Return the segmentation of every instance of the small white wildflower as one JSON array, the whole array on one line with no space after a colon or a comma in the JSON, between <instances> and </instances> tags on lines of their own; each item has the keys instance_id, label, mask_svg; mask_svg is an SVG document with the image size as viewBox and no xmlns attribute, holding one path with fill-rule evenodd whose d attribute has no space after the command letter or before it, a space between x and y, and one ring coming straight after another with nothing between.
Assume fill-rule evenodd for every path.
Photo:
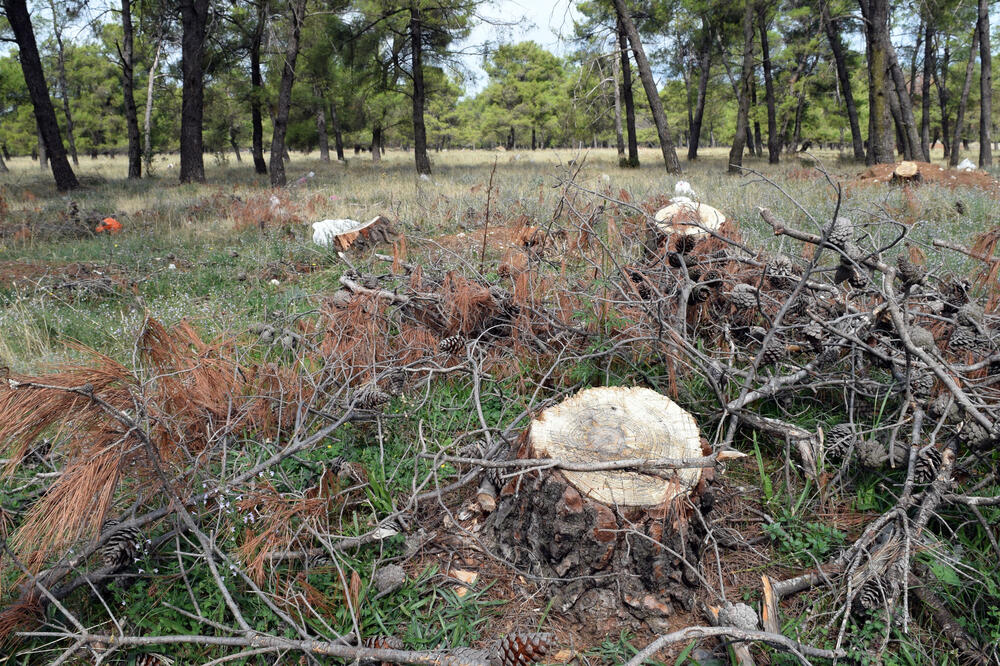
<instances>
[{"instance_id":1,"label":"small white wildflower","mask_svg":"<svg viewBox=\"0 0 1000 666\"><path fill-rule=\"evenodd\" d=\"M168 266L168 270L176 270L177 268L175 264L174 263L170 263Z\"/></svg>"},{"instance_id":2,"label":"small white wildflower","mask_svg":"<svg viewBox=\"0 0 1000 666\"><path fill-rule=\"evenodd\" d=\"M271 285L276 286L280 285L280 281L276 279L271 279L270 282Z\"/></svg>"}]
</instances>

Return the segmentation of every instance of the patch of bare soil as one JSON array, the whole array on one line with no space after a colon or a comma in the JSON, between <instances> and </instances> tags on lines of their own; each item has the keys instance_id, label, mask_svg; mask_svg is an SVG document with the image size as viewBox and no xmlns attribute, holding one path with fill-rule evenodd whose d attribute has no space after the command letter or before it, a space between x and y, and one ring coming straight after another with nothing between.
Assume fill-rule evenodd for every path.
<instances>
[{"instance_id":1,"label":"patch of bare soil","mask_svg":"<svg viewBox=\"0 0 1000 666\"><path fill-rule=\"evenodd\" d=\"M0 261L0 288L7 288L28 283L38 284L41 280L54 280L60 283L52 286L96 284L103 283L110 285L122 281L118 270L106 266L83 262L74 262L66 264L43 262L38 263L12 260Z\"/></svg>"},{"instance_id":2,"label":"patch of bare soil","mask_svg":"<svg viewBox=\"0 0 1000 666\"><path fill-rule=\"evenodd\" d=\"M907 182L932 183L954 188L964 187L969 188L977 188L996 196L1000 195L1000 183L987 173L980 171L962 171L955 169L946 169L937 165L925 162L915 162L918 168L918 178ZM892 182L897 164L879 164L869 168L852 181L852 185L867 186Z\"/></svg>"}]
</instances>

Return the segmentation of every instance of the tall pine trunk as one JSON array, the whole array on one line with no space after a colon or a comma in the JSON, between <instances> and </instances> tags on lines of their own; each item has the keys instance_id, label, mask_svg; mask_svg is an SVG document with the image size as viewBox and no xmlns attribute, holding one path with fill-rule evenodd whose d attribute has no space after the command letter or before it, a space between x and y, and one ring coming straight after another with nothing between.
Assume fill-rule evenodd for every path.
<instances>
[{"instance_id":1,"label":"tall pine trunk","mask_svg":"<svg viewBox=\"0 0 1000 666\"><path fill-rule=\"evenodd\" d=\"M180 182L204 182L203 143L204 81L203 57L209 6L209 0L184 0L180 5L182 24L182 96L180 142Z\"/></svg>"},{"instance_id":2,"label":"tall pine trunk","mask_svg":"<svg viewBox=\"0 0 1000 666\"><path fill-rule=\"evenodd\" d=\"M853 94L849 71L847 67L845 51L839 31L830 18L828 0L822 0L821 5L821 17L827 37L833 53L839 82L847 111L851 131L854 156L859 161L865 159L864 139L860 127L857 107Z\"/></svg>"},{"instance_id":3,"label":"tall pine trunk","mask_svg":"<svg viewBox=\"0 0 1000 666\"><path fill-rule=\"evenodd\" d=\"M625 153L625 144L623 134L621 102L620 75L620 60L616 53L611 58L612 64L614 95L615 125L615 131L617 152L619 165L623 164L626 160Z\"/></svg>"},{"instance_id":4,"label":"tall pine trunk","mask_svg":"<svg viewBox=\"0 0 1000 666\"><path fill-rule=\"evenodd\" d=\"M935 70L935 51L933 45L934 30L933 25L933 18L929 13L925 23L924 46L924 58L922 71L921 94L921 148L927 162L931 160L930 124L931 104L931 79Z\"/></svg>"},{"instance_id":5,"label":"tall pine trunk","mask_svg":"<svg viewBox=\"0 0 1000 666\"><path fill-rule=\"evenodd\" d=\"M44 138L40 126L36 126L37 134L37 146L39 169L43 171L47 169L49 161Z\"/></svg>"},{"instance_id":6,"label":"tall pine trunk","mask_svg":"<svg viewBox=\"0 0 1000 666\"><path fill-rule=\"evenodd\" d=\"M762 133L760 123L756 116L756 112L758 105L756 79L751 77L751 103L755 113L753 128L753 152L755 157L761 157L763 153Z\"/></svg>"},{"instance_id":7,"label":"tall pine trunk","mask_svg":"<svg viewBox=\"0 0 1000 666\"><path fill-rule=\"evenodd\" d=\"M978 20L973 32L963 86L956 117L954 132L949 160L949 166L956 166L959 161L965 115L974 72L974 68L979 44L979 24Z\"/></svg>"},{"instance_id":8,"label":"tall pine trunk","mask_svg":"<svg viewBox=\"0 0 1000 666\"><path fill-rule=\"evenodd\" d=\"M151 167L153 153L151 139L151 124L152 116L154 84L163 42L162 37L158 42L153 62L148 73L146 104L144 112L144 147L143 151L146 170L148 177Z\"/></svg>"},{"instance_id":9,"label":"tall pine trunk","mask_svg":"<svg viewBox=\"0 0 1000 666\"><path fill-rule=\"evenodd\" d=\"M133 51L134 37L131 12L131 0L121 0L123 37L120 53L121 57L123 92L128 144L128 179L141 179L142 166L141 140L138 122L138 114L134 94L134 80Z\"/></svg>"},{"instance_id":10,"label":"tall pine trunk","mask_svg":"<svg viewBox=\"0 0 1000 666\"><path fill-rule=\"evenodd\" d=\"M728 172L733 173L741 173L744 149L747 139L748 119L751 96L751 88L750 84L753 73L754 4L748 1L745 6L744 15L742 21L743 45L743 62L738 91L738 104L737 123L728 163Z\"/></svg>"},{"instance_id":11,"label":"tall pine trunk","mask_svg":"<svg viewBox=\"0 0 1000 666\"><path fill-rule=\"evenodd\" d=\"M381 163L381 147L383 130L382 127L382 120L380 118L375 120L372 132L372 138L370 150L372 157L372 163Z\"/></svg>"},{"instance_id":12,"label":"tall pine trunk","mask_svg":"<svg viewBox=\"0 0 1000 666\"><path fill-rule=\"evenodd\" d=\"M277 187L286 185L286 177L284 161L287 150L285 142L291 103L292 86L294 82L296 61L298 56L302 22L305 15L305 0L295 0L290 4L291 16L291 29L286 49L274 121L269 166L271 187Z\"/></svg>"},{"instance_id":13,"label":"tall pine trunk","mask_svg":"<svg viewBox=\"0 0 1000 666\"><path fill-rule=\"evenodd\" d=\"M948 107L950 99L950 95L947 87L948 83L948 72L950 65L950 54L949 43L945 41L943 53L935 78L935 83L937 88L941 118L941 133L944 150L944 157L950 160L951 142L950 120L948 113Z\"/></svg>"},{"instance_id":14,"label":"tall pine trunk","mask_svg":"<svg viewBox=\"0 0 1000 666\"><path fill-rule=\"evenodd\" d=\"M625 163L619 165L631 168L638 168L640 164L639 160L635 116L635 106L633 90L632 74L627 41L627 37L624 26L618 17L616 24L618 39L622 81L622 96L625 108L628 156Z\"/></svg>"},{"instance_id":15,"label":"tall pine trunk","mask_svg":"<svg viewBox=\"0 0 1000 666\"><path fill-rule=\"evenodd\" d=\"M17 42L24 80L31 100L38 129L48 154L55 182L58 189L64 191L76 188L79 184L70 165L61 138L58 124L47 86L30 18L25 0L3 0L6 17Z\"/></svg>"},{"instance_id":16,"label":"tall pine trunk","mask_svg":"<svg viewBox=\"0 0 1000 666\"><path fill-rule=\"evenodd\" d=\"M65 51L62 39L62 27L59 21L61 13L57 10L54 0L48 0L52 13L52 26L57 48L57 74L58 82L66 124L66 133L69 150L74 166L80 166L75 142L74 127L69 98L69 89L65 63Z\"/></svg>"},{"instance_id":17,"label":"tall pine trunk","mask_svg":"<svg viewBox=\"0 0 1000 666\"><path fill-rule=\"evenodd\" d=\"M337 160L342 162L345 161L343 140L341 127L335 104L331 101L329 106L331 123L334 135L335 145Z\"/></svg>"},{"instance_id":18,"label":"tall pine trunk","mask_svg":"<svg viewBox=\"0 0 1000 666\"><path fill-rule=\"evenodd\" d=\"M312 88L314 97L317 101L316 108L316 120L318 140L321 161L326 162L330 162L329 147L325 109L326 103L321 91L318 86L314 84Z\"/></svg>"},{"instance_id":19,"label":"tall pine trunk","mask_svg":"<svg viewBox=\"0 0 1000 666\"><path fill-rule=\"evenodd\" d=\"M252 151L255 173L263 175L267 175L267 166L263 153L263 123L261 107L264 93L260 59L260 55L268 8L268 1L258 0L256 22L249 49L251 72L251 94L250 98L252 133Z\"/></svg>"},{"instance_id":20,"label":"tall pine trunk","mask_svg":"<svg viewBox=\"0 0 1000 666\"><path fill-rule=\"evenodd\" d=\"M765 87L765 101L767 109L768 139L767 143L769 163L776 164L780 162L781 141L777 131L776 105L769 47L767 21L763 7L758 15Z\"/></svg>"},{"instance_id":21,"label":"tall pine trunk","mask_svg":"<svg viewBox=\"0 0 1000 666\"><path fill-rule=\"evenodd\" d=\"M666 169L668 173L681 173L681 168L676 152L656 85L637 30L625 5L623 0L614 0L616 11L630 42L636 63L648 100L658 135Z\"/></svg>"},{"instance_id":22,"label":"tall pine trunk","mask_svg":"<svg viewBox=\"0 0 1000 666\"><path fill-rule=\"evenodd\" d=\"M886 47L889 43L888 24L889 0L859 0L865 23L865 30L869 88L869 143L866 164L891 163L895 161L894 141L890 106L888 72L890 65L889 54Z\"/></svg>"},{"instance_id":23,"label":"tall pine trunk","mask_svg":"<svg viewBox=\"0 0 1000 666\"><path fill-rule=\"evenodd\" d=\"M419 0L412 0L410 7L411 70L413 84L412 105L412 121L413 125L415 166L418 174L427 175L431 174L431 168L427 148L426 128L424 119L425 93L424 75L422 61L423 50L422 23Z\"/></svg>"},{"instance_id":24,"label":"tall pine trunk","mask_svg":"<svg viewBox=\"0 0 1000 666\"><path fill-rule=\"evenodd\" d=\"M699 50L699 73L697 98L690 130L690 136L687 160L696 160L699 146L701 129L703 124L704 112L707 95L707 88L710 76L711 66L712 45L714 29L706 19L702 20L702 39Z\"/></svg>"},{"instance_id":25,"label":"tall pine trunk","mask_svg":"<svg viewBox=\"0 0 1000 666\"><path fill-rule=\"evenodd\" d=\"M919 131L915 119L913 111L912 98L906 83L905 76L898 62L894 48L889 41L886 46L886 51L889 57L890 67L889 69L896 92L900 114L901 128L906 148L907 159L915 160L923 157L921 152ZM885 35L885 40L889 40L888 30Z\"/></svg>"},{"instance_id":26,"label":"tall pine trunk","mask_svg":"<svg viewBox=\"0 0 1000 666\"><path fill-rule=\"evenodd\" d=\"M980 87L981 100L980 111L980 146L978 163L980 168L990 167L993 163L992 156L991 131L992 119L992 91L990 37L989 4L988 0L979 0L978 6L979 14L978 26L980 38L980 62L981 66Z\"/></svg>"}]
</instances>

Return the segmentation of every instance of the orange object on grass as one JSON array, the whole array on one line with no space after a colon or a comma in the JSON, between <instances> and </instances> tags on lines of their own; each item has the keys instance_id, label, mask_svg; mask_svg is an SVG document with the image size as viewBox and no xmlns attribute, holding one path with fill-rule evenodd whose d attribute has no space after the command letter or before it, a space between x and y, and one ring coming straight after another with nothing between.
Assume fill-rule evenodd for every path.
<instances>
[{"instance_id":1,"label":"orange object on grass","mask_svg":"<svg viewBox=\"0 0 1000 666\"><path fill-rule=\"evenodd\" d=\"M105 231L112 234L119 233L122 229L122 225L114 218L110 217L106 217L96 226L95 231L99 233Z\"/></svg>"}]
</instances>

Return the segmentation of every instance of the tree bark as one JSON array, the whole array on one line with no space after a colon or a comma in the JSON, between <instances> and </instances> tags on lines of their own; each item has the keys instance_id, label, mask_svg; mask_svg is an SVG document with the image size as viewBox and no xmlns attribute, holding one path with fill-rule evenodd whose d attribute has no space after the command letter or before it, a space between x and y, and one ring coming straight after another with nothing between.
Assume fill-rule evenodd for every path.
<instances>
[{"instance_id":1,"label":"tree bark","mask_svg":"<svg viewBox=\"0 0 1000 666\"><path fill-rule=\"evenodd\" d=\"M372 139L370 151L371 151L373 163L380 163L381 159L381 147L383 128L382 130L381 118L375 120L372 132Z\"/></svg>"},{"instance_id":2,"label":"tree bark","mask_svg":"<svg viewBox=\"0 0 1000 666\"><path fill-rule=\"evenodd\" d=\"M182 97L180 143L180 183L204 182L203 142L204 80L203 59L209 4L209 0L185 0L179 4L182 22Z\"/></svg>"},{"instance_id":3,"label":"tree bark","mask_svg":"<svg viewBox=\"0 0 1000 666\"><path fill-rule=\"evenodd\" d=\"M138 123L138 114L134 96L134 81L133 52L134 36L131 12L131 0L121 0L123 37L120 53L121 59L124 105L128 143L128 179L141 179L142 166L141 141Z\"/></svg>"},{"instance_id":4,"label":"tree bark","mask_svg":"<svg viewBox=\"0 0 1000 666\"><path fill-rule=\"evenodd\" d=\"M630 42L639 72L649 103L658 135L666 169L668 173L681 173L681 168L676 152L656 85L638 33L623 0L614 0L616 11Z\"/></svg>"},{"instance_id":5,"label":"tree bark","mask_svg":"<svg viewBox=\"0 0 1000 666\"><path fill-rule=\"evenodd\" d=\"M920 138L913 111L912 98L906 83L905 76L899 64L892 43L888 42L886 48L889 57L890 71L897 95L903 134L908 155L907 159L915 160L921 159ZM885 40L889 39L888 30L885 35ZM925 161L929 161L929 157L924 157Z\"/></svg>"},{"instance_id":6,"label":"tree bark","mask_svg":"<svg viewBox=\"0 0 1000 666\"><path fill-rule=\"evenodd\" d=\"M965 78L957 112L953 138L949 160L949 165L953 167L957 165L959 161L965 113L972 82L980 35L979 30L979 23L977 19L977 24L973 32L970 48L970 52L965 74Z\"/></svg>"},{"instance_id":7,"label":"tree bark","mask_svg":"<svg viewBox=\"0 0 1000 666\"><path fill-rule=\"evenodd\" d=\"M702 23L702 40L699 52L699 74L697 98L690 130L690 139L688 149L688 160L696 160L699 146L701 129L703 124L704 112L707 95L707 86L710 78L712 46L714 28L710 24L708 20L703 18Z\"/></svg>"},{"instance_id":8,"label":"tree bark","mask_svg":"<svg viewBox=\"0 0 1000 666\"><path fill-rule=\"evenodd\" d=\"M319 149L321 162L330 162L329 145L325 113L326 102L318 86L313 84L313 95L318 101L316 113L316 119Z\"/></svg>"},{"instance_id":9,"label":"tree bark","mask_svg":"<svg viewBox=\"0 0 1000 666\"><path fill-rule=\"evenodd\" d=\"M157 69L162 47L163 41L161 37L158 42L153 62L149 70L147 88L146 104L144 114L144 157L147 175L149 175L153 155L151 139L151 123L153 103L153 92Z\"/></svg>"},{"instance_id":10,"label":"tree bark","mask_svg":"<svg viewBox=\"0 0 1000 666\"><path fill-rule=\"evenodd\" d=\"M37 140L39 169L43 171L47 169L49 160L44 138L40 127L37 127Z\"/></svg>"},{"instance_id":11,"label":"tree bark","mask_svg":"<svg viewBox=\"0 0 1000 666\"><path fill-rule=\"evenodd\" d=\"M57 48L57 67L58 81L64 114L66 122L66 133L69 150L74 166L79 167L78 155L75 144L74 127L70 106L68 80L65 65L65 53L62 38L62 27L59 21L60 13L56 8L54 0L48 0L52 13L52 26Z\"/></svg>"},{"instance_id":12,"label":"tree bark","mask_svg":"<svg viewBox=\"0 0 1000 666\"><path fill-rule=\"evenodd\" d=\"M950 123L948 113L948 106L950 99L950 95L947 87L948 83L948 72L950 65L950 49L946 40L943 51L943 55L935 76L935 83L938 90L938 94L941 117L941 135L944 148L944 158L950 160L951 142L951 138Z\"/></svg>"},{"instance_id":13,"label":"tree bark","mask_svg":"<svg viewBox=\"0 0 1000 666\"><path fill-rule=\"evenodd\" d=\"M861 132L855 100L853 95L850 74L847 68L845 51L838 28L830 18L828 0L822 0L821 5L821 18L834 58L841 89L847 111L851 132L854 157L860 161L865 159L864 139Z\"/></svg>"},{"instance_id":14,"label":"tree bark","mask_svg":"<svg viewBox=\"0 0 1000 666\"><path fill-rule=\"evenodd\" d=\"M411 0L410 11L411 63L413 85L412 106L412 121L413 125L415 166L418 174L427 175L431 174L431 168L427 148L426 128L424 119L425 89L422 59L423 42L422 35L422 22L419 0Z\"/></svg>"},{"instance_id":15,"label":"tree bark","mask_svg":"<svg viewBox=\"0 0 1000 666\"><path fill-rule=\"evenodd\" d=\"M335 104L331 101L329 106L331 123L334 135L337 160L342 162L345 161L344 152L343 140L341 127Z\"/></svg>"},{"instance_id":16,"label":"tree bark","mask_svg":"<svg viewBox=\"0 0 1000 666\"><path fill-rule=\"evenodd\" d=\"M744 149L747 140L746 136L748 125L748 115L750 104L750 80L753 74L754 3L747 1L742 21L743 43L743 60L738 92L738 109L736 129L729 157L728 166L729 173L741 173Z\"/></svg>"},{"instance_id":17,"label":"tree bark","mask_svg":"<svg viewBox=\"0 0 1000 666\"><path fill-rule=\"evenodd\" d=\"M291 96L295 75L295 67L298 54L302 23L305 15L305 0L295 0L290 5L291 30L286 48L281 80L280 84L273 130L269 166L271 187L285 186L286 182L284 159L287 149L285 142L291 103Z\"/></svg>"},{"instance_id":18,"label":"tree bark","mask_svg":"<svg viewBox=\"0 0 1000 666\"><path fill-rule=\"evenodd\" d=\"M5 161L1 150L0 152L0 173L5 173L10 171Z\"/></svg>"},{"instance_id":19,"label":"tree bark","mask_svg":"<svg viewBox=\"0 0 1000 666\"><path fill-rule=\"evenodd\" d=\"M58 189L64 191L76 188L79 184L70 165L61 138L58 124L47 86L30 18L25 0L3 0L5 13L18 46L22 71L32 104L36 121L43 144L47 150L55 182Z\"/></svg>"},{"instance_id":20,"label":"tree bark","mask_svg":"<svg viewBox=\"0 0 1000 666\"><path fill-rule=\"evenodd\" d=\"M621 95L624 101L626 116L626 124L628 155L627 161L619 165L631 168L637 168L641 165L639 161L635 117L635 107L632 83L632 75L626 31L619 17L616 22L618 38L622 83Z\"/></svg>"},{"instance_id":21,"label":"tree bark","mask_svg":"<svg viewBox=\"0 0 1000 666\"><path fill-rule=\"evenodd\" d=\"M231 147L238 163L242 163L241 152L237 140L237 129L234 125L230 125L229 130L229 138Z\"/></svg>"},{"instance_id":22,"label":"tree bark","mask_svg":"<svg viewBox=\"0 0 1000 666\"><path fill-rule=\"evenodd\" d=\"M935 70L935 50L933 46L934 24L932 17L929 13L925 22L924 39L924 59L922 71L921 94L921 149L927 162L931 160L930 126L931 102L931 79Z\"/></svg>"},{"instance_id":23,"label":"tree bark","mask_svg":"<svg viewBox=\"0 0 1000 666\"><path fill-rule=\"evenodd\" d=\"M260 62L260 54L268 7L268 2L260 1L257 5L257 20L250 44L251 86L251 96L252 150L255 173L263 175L267 175L267 167L263 154L263 128L261 107L263 94L263 80Z\"/></svg>"},{"instance_id":24,"label":"tree bark","mask_svg":"<svg viewBox=\"0 0 1000 666\"><path fill-rule=\"evenodd\" d=\"M612 64L614 95L615 125L616 144L618 156L619 165L621 165L626 161L622 122L621 101L620 74L620 58L615 55L611 58Z\"/></svg>"},{"instance_id":25,"label":"tree bark","mask_svg":"<svg viewBox=\"0 0 1000 666\"><path fill-rule=\"evenodd\" d=\"M755 114L753 127L753 152L755 157L761 157L763 153L762 133L760 123ZM752 76L751 81L751 104L755 113L758 106L756 79Z\"/></svg>"},{"instance_id":26,"label":"tree bark","mask_svg":"<svg viewBox=\"0 0 1000 666\"><path fill-rule=\"evenodd\" d=\"M888 24L889 4L888 0L858 0L865 20L865 31L868 66L869 94L869 143L866 164L893 163L895 158L887 74L890 67L889 55L886 47L889 43Z\"/></svg>"},{"instance_id":27,"label":"tree bark","mask_svg":"<svg viewBox=\"0 0 1000 666\"><path fill-rule=\"evenodd\" d=\"M767 145L768 149L768 162L775 165L780 162L781 141L777 131L776 104L767 31L767 22L763 8L759 14L759 24L762 59L765 87L765 100L767 109L768 137Z\"/></svg>"},{"instance_id":28,"label":"tree bark","mask_svg":"<svg viewBox=\"0 0 1000 666\"><path fill-rule=\"evenodd\" d=\"M989 4L988 0L979 0L978 6L979 14L978 26L980 38L980 62L981 66L980 87L981 100L980 111L980 144L978 164L980 168L986 168L992 166L993 162L992 157L991 131L992 119L992 90L990 37Z\"/></svg>"}]
</instances>

